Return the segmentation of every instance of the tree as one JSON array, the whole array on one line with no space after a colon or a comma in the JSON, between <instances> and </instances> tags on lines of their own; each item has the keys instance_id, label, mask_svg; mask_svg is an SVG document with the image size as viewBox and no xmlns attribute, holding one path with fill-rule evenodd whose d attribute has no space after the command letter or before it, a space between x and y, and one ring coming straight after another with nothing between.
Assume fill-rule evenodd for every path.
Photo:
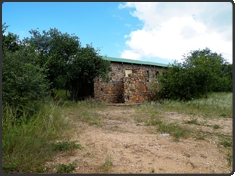
<instances>
[{"instance_id":1,"label":"tree","mask_svg":"<svg viewBox=\"0 0 235 176\"><path fill-rule=\"evenodd\" d=\"M37 100L38 101L44 100L44 99L48 93L49 84L46 80L44 74L45 70L36 64L37 56L35 52L35 49L30 46L26 46L22 45L20 41L18 42L14 41L19 38L17 35L10 33L4 37L8 40L3 40L2 46L4 47L2 61L2 105L9 105L16 108L21 109L25 107L33 107ZM14 43L16 44L14 48L10 48L5 46L13 46L8 43ZM5 29L4 25L2 30ZM12 36L16 36L13 39Z\"/></svg>"},{"instance_id":2,"label":"tree","mask_svg":"<svg viewBox=\"0 0 235 176\"><path fill-rule=\"evenodd\" d=\"M218 88L218 85L222 85L226 74L224 70L227 68L225 60L222 55L211 51L209 48L204 48L206 49L192 51L186 55L184 55L183 62L181 63L176 62L170 66L165 74L159 76L158 85L156 86L162 87L157 91L158 97L164 98L179 99L188 100L193 98L200 97L203 93L207 99L208 96L208 91L215 91L217 86L217 90L226 90L222 87Z\"/></svg>"},{"instance_id":3,"label":"tree","mask_svg":"<svg viewBox=\"0 0 235 176\"><path fill-rule=\"evenodd\" d=\"M31 37L24 40L24 44L29 44L35 47L38 54L38 61L39 65L47 70L47 78L51 84L51 89L56 89L60 88L68 90L70 93L70 98L74 101L87 94L86 92L90 89L92 89L93 79L100 76L106 78L108 73L110 69L109 62L104 60L99 55L99 50L95 50L91 45L86 45L86 47L82 47L78 37L73 35L70 35L66 33L62 33L55 28L48 31L43 30L42 34L37 30L30 30Z\"/></svg>"},{"instance_id":4,"label":"tree","mask_svg":"<svg viewBox=\"0 0 235 176\"><path fill-rule=\"evenodd\" d=\"M66 34L68 33L62 33L55 28L53 30L52 28L48 31L43 30L41 35L41 33L37 30L33 30L29 31L32 36L29 38L24 39L24 44L29 44L35 47L39 57L38 60L39 65L47 70L47 79L50 81L52 89L57 88L61 88L65 86L66 78L66 69L67 64L72 57L75 56L81 46L80 45L79 39L77 36Z\"/></svg>"},{"instance_id":5,"label":"tree","mask_svg":"<svg viewBox=\"0 0 235 176\"><path fill-rule=\"evenodd\" d=\"M67 65L66 74L67 78L66 79L66 89L70 92L70 96L71 100L76 101L80 98L90 94L93 90L89 90L89 89L93 89L93 86L91 86L95 83L93 82L94 78L99 77L104 78L102 79L108 80L108 72L111 71L110 62L108 61L103 60L101 56L99 56L99 50L95 50L92 46L93 45L86 45L86 47L82 48L80 48L78 52L75 56L71 58Z\"/></svg>"},{"instance_id":6,"label":"tree","mask_svg":"<svg viewBox=\"0 0 235 176\"><path fill-rule=\"evenodd\" d=\"M40 100L44 99L46 97L49 85L45 78L45 76L43 73L44 70L37 65L33 65L33 61L36 56L34 52L31 48L26 47L14 52L6 52L3 57L2 68L2 102L14 106L27 106L28 103L33 103L33 101Z\"/></svg>"},{"instance_id":7,"label":"tree","mask_svg":"<svg viewBox=\"0 0 235 176\"><path fill-rule=\"evenodd\" d=\"M218 79L217 84L213 87L212 91L219 92L232 92L232 75L233 73L232 68L232 64L228 63L229 62L224 62L222 65L222 70L220 76L216 79Z\"/></svg>"},{"instance_id":8,"label":"tree","mask_svg":"<svg viewBox=\"0 0 235 176\"><path fill-rule=\"evenodd\" d=\"M7 24L6 23L2 24L2 52L4 55L5 51L9 51L13 52L18 50L20 47L20 41L18 36L17 35L10 32L9 31L7 35L5 34L6 30L9 26L5 25Z\"/></svg>"}]
</instances>

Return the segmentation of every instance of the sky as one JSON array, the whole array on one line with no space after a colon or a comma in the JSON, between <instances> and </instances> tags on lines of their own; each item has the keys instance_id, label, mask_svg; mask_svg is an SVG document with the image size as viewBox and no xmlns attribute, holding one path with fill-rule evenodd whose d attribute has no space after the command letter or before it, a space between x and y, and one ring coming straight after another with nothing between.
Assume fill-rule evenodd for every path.
<instances>
[{"instance_id":1,"label":"sky","mask_svg":"<svg viewBox=\"0 0 235 176\"><path fill-rule=\"evenodd\" d=\"M126 2L29 2L4 2L2 5L2 24L5 23L9 26L6 32L11 32L18 35L21 39L31 36L29 32L32 29L37 29L41 32L54 27L63 33L74 34L79 37L82 46L86 46L86 44L91 44L96 49L100 49L100 55L105 56L138 60L169 64L175 61L182 61L183 55L195 50L201 50L207 47L213 52L221 54L230 63L232 63L232 2Z\"/></svg>"}]
</instances>

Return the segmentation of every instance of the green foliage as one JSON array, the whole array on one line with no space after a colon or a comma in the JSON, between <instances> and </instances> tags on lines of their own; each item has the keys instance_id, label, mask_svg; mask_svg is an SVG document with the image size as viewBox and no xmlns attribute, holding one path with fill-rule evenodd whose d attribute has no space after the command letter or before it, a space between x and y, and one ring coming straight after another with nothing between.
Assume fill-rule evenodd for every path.
<instances>
[{"instance_id":1,"label":"green foliage","mask_svg":"<svg viewBox=\"0 0 235 176\"><path fill-rule=\"evenodd\" d=\"M8 51L13 52L17 51L20 47L20 43L19 38L18 36L10 32L9 31L7 35L5 34L6 30L9 26L5 25L7 24L6 23L2 24L2 52L4 56L4 53Z\"/></svg>"},{"instance_id":2,"label":"green foliage","mask_svg":"<svg viewBox=\"0 0 235 176\"><path fill-rule=\"evenodd\" d=\"M34 48L28 45L24 45L19 40L18 36L9 32L6 36L5 32L8 27L5 23L2 26L2 38L3 36L2 45L3 54L2 59L2 105L9 105L13 108L17 110L16 117L22 116L26 111L30 112L29 117L38 109L38 102L46 99L48 93L49 83L45 79L45 74L46 70L37 65L38 56L35 52Z\"/></svg>"},{"instance_id":3,"label":"green foliage","mask_svg":"<svg viewBox=\"0 0 235 176\"><path fill-rule=\"evenodd\" d=\"M57 169L56 173L61 174L63 174L68 173L66 174L73 172L74 171L77 164L77 163L76 159L74 162L67 165L63 164L58 165L56 171Z\"/></svg>"},{"instance_id":4,"label":"green foliage","mask_svg":"<svg viewBox=\"0 0 235 176\"><path fill-rule=\"evenodd\" d=\"M81 121L88 123L90 125L102 126L102 118L98 113L94 112L90 111L92 110L82 109L78 109L79 114L77 115L77 119L79 119Z\"/></svg>"},{"instance_id":5,"label":"green foliage","mask_svg":"<svg viewBox=\"0 0 235 176\"><path fill-rule=\"evenodd\" d=\"M18 119L15 118L16 110L9 106L3 106L2 110L2 166L3 172L8 173L33 173L43 165L46 161L50 160L53 156L55 151L53 149L50 141L54 141L60 139L62 135L64 135L66 130L71 129L71 124L62 116L61 112L56 105L52 104L48 104L40 106L40 110L29 119L28 120L26 115ZM72 147L76 147L71 143L69 146Z\"/></svg>"},{"instance_id":6,"label":"green foliage","mask_svg":"<svg viewBox=\"0 0 235 176\"><path fill-rule=\"evenodd\" d=\"M222 64L222 72L220 76L221 77L218 77L216 81L217 81L217 85L216 83L212 88L212 91L217 92L231 92L232 90L232 77L233 73L232 64L230 64L226 62Z\"/></svg>"},{"instance_id":7,"label":"green foliage","mask_svg":"<svg viewBox=\"0 0 235 176\"><path fill-rule=\"evenodd\" d=\"M104 163L101 165L101 169L105 172L108 172L113 164L113 160L111 156L107 156Z\"/></svg>"},{"instance_id":8,"label":"green foliage","mask_svg":"<svg viewBox=\"0 0 235 176\"><path fill-rule=\"evenodd\" d=\"M69 100L69 96L66 90L60 89L55 89L54 92L54 99L60 101L64 101Z\"/></svg>"},{"instance_id":9,"label":"green foliage","mask_svg":"<svg viewBox=\"0 0 235 176\"><path fill-rule=\"evenodd\" d=\"M168 67L168 69L158 76L158 83L153 87L155 87L157 99L161 98L178 100L190 100L194 98L202 97L202 95L206 95L206 99L208 96L208 92L217 91L232 91L232 66L227 63L224 59L221 54L213 53L210 49L206 48L205 49L192 51L184 57L182 64L176 62Z\"/></svg>"},{"instance_id":10,"label":"green foliage","mask_svg":"<svg viewBox=\"0 0 235 176\"><path fill-rule=\"evenodd\" d=\"M102 116L98 113L95 111L98 109L104 109L105 106L106 108L106 104L102 103L92 103L85 101L74 102L70 101L66 101L60 104L61 107L65 113L69 113L71 118L72 118L77 121L77 120L88 123L89 125L102 126Z\"/></svg>"},{"instance_id":11,"label":"green foliage","mask_svg":"<svg viewBox=\"0 0 235 176\"><path fill-rule=\"evenodd\" d=\"M94 78L99 77L100 77L107 80L108 78L108 72L111 71L110 64L110 62L108 61L103 60L101 56L99 56L99 50L95 50L92 46L93 45L88 45L87 44L85 48L80 48L77 55L68 63L67 68L66 89L67 90L69 91L71 96L71 100L77 100L82 97L89 95L92 95L93 91L93 82Z\"/></svg>"},{"instance_id":12,"label":"green foliage","mask_svg":"<svg viewBox=\"0 0 235 176\"><path fill-rule=\"evenodd\" d=\"M5 52L3 57L2 70L2 104L8 104L12 106L17 107L22 109L22 107L34 108L34 103L39 100L44 100L48 93L49 84L45 79L44 70L37 65L34 65L34 63L36 56L32 48L28 47L24 47L14 52Z\"/></svg>"},{"instance_id":13,"label":"green foliage","mask_svg":"<svg viewBox=\"0 0 235 176\"><path fill-rule=\"evenodd\" d=\"M171 100L165 100L160 103L150 103L146 105L142 105L141 104L140 109L145 109L146 113L158 114L161 115L161 112L174 111L185 114L191 115L195 115L205 117L210 117L216 118L221 117L228 118L232 118L232 102L233 94L231 93L219 92L216 93L209 93L209 97L208 99L202 98L184 102L185 101Z\"/></svg>"},{"instance_id":14,"label":"green foliage","mask_svg":"<svg viewBox=\"0 0 235 176\"><path fill-rule=\"evenodd\" d=\"M174 137L175 141L179 141L180 138L187 138L189 137L191 132L193 131L185 127L182 127L175 123L168 123L160 121L162 122L158 123L158 130L162 133L168 133Z\"/></svg>"},{"instance_id":15,"label":"green foliage","mask_svg":"<svg viewBox=\"0 0 235 176\"><path fill-rule=\"evenodd\" d=\"M223 137L222 136L222 140L221 138L220 144L227 148L230 147L232 147L232 139L231 138Z\"/></svg>"},{"instance_id":16,"label":"green foliage","mask_svg":"<svg viewBox=\"0 0 235 176\"><path fill-rule=\"evenodd\" d=\"M226 160L227 158L228 166L231 166L233 161L233 156L231 152L228 152L227 155Z\"/></svg>"},{"instance_id":17,"label":"green foliage","mask_svg":"<svg viewBox=\"0 0 235 176\"><path fill-rule=\"evenodd\" d=\"M70 35L66 33L62 33L57 29L55 28L48 31L44 31L43 30L41 34L38 30L30 30L31 37L24 40L24 43L29 43L36 48L39 57L38 61L39 65L47 70L47 78L51 84L51 88L56 89L65 89L69 91L71 100L78 100L81 96L92 95L93 89L93 79L97 77L107 78L107 74L110 70L110 66L108 61L103 60L101 56L99 56L99 50L95 50L91 45L85 45L87 46L82 48L78 37L73 35Z\"/></svg>"},{"instance_id":18,"label":"green foliage","mask_svg":"<svg viewBox=\"0 0 235 176\"><path fill-rule=\"evenodd\" d=\"M68 62L69 63L77 53L80 46L79 38L76 36L65 33L60 32L59 30L55 28L51 28L51 29L47 31L43 30L41 34L38 29L36 30L31 30L29 31L32 36L29 38L25 38L23 42L35 47L39 57L38 64L42 67L48 70L47 73L47 78L50 82L51 84L51 88L62 88L65 84L66 77L65 76L67 72L66 67Z\"/></svg>"},{"instance_id":19,"label":"green foliage","mask_svg":"<svg viewBox=\"0 0 235 176\"><path fill-rule=\"evenodd\" d=\"M213 128L213 129L217 129L222 128L218 125L214 125Z\"/></svg>"},{"instance_id":20,"label":"green foliage","mask_svg":"<svg viewBox=\"0 0 235 176\"><path fill-rule=\"evenodd\" d=\"M52 144L52 150L63 151L71 149L82 149L81 145L80 144L76 144L76 141L64 141L62 142L57 142Z\"/></svg>"}]
</instances>

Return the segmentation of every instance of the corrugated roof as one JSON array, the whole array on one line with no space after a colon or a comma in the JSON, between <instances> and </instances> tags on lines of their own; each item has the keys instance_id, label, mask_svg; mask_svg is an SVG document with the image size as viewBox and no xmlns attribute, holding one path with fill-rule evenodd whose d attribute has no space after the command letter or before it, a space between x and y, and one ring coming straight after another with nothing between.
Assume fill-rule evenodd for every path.
<instances>
[{"instance_id":1,"label":"corrugated roof","mask_svg":"<svg viewBox=\"0 0 235 176\"><path fill-rule=\"evenodd\" d=\"M104 61L105 60L108 60L114 62L130 63L134 64L147 65L157 66L164 67L168 67L168 64L157 63L155 62L144 61L136 60L121 58L109 57L103 56Z\"/></svg>"}]
</instances>

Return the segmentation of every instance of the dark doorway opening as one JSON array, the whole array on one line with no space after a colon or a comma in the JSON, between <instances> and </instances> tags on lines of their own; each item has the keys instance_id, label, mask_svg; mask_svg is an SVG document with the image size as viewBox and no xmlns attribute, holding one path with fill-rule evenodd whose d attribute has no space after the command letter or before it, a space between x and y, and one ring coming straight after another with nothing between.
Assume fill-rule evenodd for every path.
<instances>
[{"instance_id":1,"label":"dark doorway opening","mask_svg":"<svg viewBox=\"0 0 235 176\"><path fill-rule=\"evenodd\" d=\"M93 98L94 96L94 82L90 83L86 83L81 86L79 91L78 94L78 100L84 100L88 98Z\"/></svg>"}]
</instances>

